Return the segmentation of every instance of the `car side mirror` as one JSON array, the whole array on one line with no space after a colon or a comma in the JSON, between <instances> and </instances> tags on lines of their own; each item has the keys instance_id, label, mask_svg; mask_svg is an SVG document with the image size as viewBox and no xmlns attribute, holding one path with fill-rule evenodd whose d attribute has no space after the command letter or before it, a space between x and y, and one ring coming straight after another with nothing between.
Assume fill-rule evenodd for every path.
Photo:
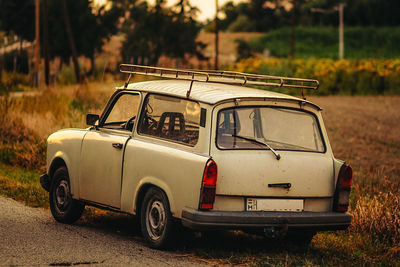
<instances>
[{"instance_id":1,"label":"car side mirror","mask_svg":"<svg viewBox=\"0 0 400 267\"><path fill-rule=\"evenodd\" d=\"M99 115L95 114L87 114L86 117L86 124L90 126L95 126L96 123L99 119L100 118Z\"/></svg>"}]
</instances>

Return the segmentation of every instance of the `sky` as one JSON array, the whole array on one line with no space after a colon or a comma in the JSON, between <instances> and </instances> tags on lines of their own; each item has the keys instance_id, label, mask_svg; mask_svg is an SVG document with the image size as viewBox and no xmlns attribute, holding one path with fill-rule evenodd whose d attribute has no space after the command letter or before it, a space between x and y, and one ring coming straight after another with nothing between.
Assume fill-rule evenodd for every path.
<instances>
[{"instance_id":1,"label":"sky","mask_svg":"<svg viewBox=\"0 0 400 267\"><path fill-rule=\"evenodd\" d=\"M202 21L206 21L207 19L212 18L215 16L216 8L216 4L215 0L190 0L191 4L198 7L200 11L198 15L198 20ZM232 1L236 3L241 2L240 0L218 0L219 3L218 3L221 8L226 2ZM179 0L167 0L169 6L170 5L175 4ZM101 4L106 2L106 0L95 0L95 2ZM147 1L154 4L154 0ZM247 0L241 0L244 2Z\"/></svg>"},{"instance_id":2,"label":"sky","mask_svg":"<svg viewBox=\"0 0 400 267\"><path fill-rule=\"evenodd\" d=\"M193 6L197 6L200 10L199 14L198 15L198 19L201 21L205 21L206 19L215 17L216 7L215 0L192 0L190 1ZM232 1L233 0L218 0L219 3L218 3L221 8L226 2ZM168 0L169 3L173 3L177 1L175 0ZM239 2L241 1L236 0L235 3Z\"/></svg>"}]
</instances>

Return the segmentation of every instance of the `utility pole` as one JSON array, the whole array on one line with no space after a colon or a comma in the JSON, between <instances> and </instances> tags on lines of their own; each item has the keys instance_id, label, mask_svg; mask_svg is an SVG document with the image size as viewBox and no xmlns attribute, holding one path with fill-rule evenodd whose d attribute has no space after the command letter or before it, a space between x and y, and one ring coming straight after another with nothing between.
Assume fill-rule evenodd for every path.
<instances>
[{"instance_id":1,"label":"utility pole","mask_svg":"<svg viewBox=\"0 0 400 267\"><path fill-rule=\"evenodd\" d=\"M45 46L43 46L45 69L45 82L48 87L49 84L49 48L48 29L48 15L47 0L43 0L43 45Z\"/></svg>"},{"instance_id":2,"label":"utility pole","mask_svg":"<svg viewBox=\"0 0 400 267\"><path fill-rule=\"evenodd\" d=\"M37 0L35 2L35 63L34 68L35 72L35 76L34 78L36 87L39 87L39 81L40 61L40 27L39 23L40 15L40 2L41 1Z\"/></svg>"},{"instance_id":3,"label":"utility pole","mask_svg":"<svg viewBox=\"0 0 400 267\"><path fill-rule=\"evenodd\" d=\"M338 9L339 13L339 58L341 61L344 57L344 38L343 27L344 29L343 20L343 15L344 5L343 3L339 3Z\"/></svg>"},{"instance_id":4,"label":"utility pole","mask_svg":"<svg viewBox=\"0 0 400 267\"><path fill-rule=\"evenodd\" d=\"M216 7L215 24L215 63L214 61L215 65L214 67L216 71L217 70L219 69L219 64L218 60L219 54L219 26L218 15L219 9L218 0L216 0Z\"/></svg>"},{"instance_id":5,"label":"utility pole","mask_svg":"<svg viewBox=\"0 0 400 267\"><path fill-rule=\"evenodd\" d=\"M329 9L311 8L311 12L322 13L329 13L333 11L338 11L339 17L339 51L338 55L340 60L342 60L344 57L344 15L343 17L344 12L344 8L345 4L342 2L336 6L331 9Z\"/></svg>"}]
</instances>

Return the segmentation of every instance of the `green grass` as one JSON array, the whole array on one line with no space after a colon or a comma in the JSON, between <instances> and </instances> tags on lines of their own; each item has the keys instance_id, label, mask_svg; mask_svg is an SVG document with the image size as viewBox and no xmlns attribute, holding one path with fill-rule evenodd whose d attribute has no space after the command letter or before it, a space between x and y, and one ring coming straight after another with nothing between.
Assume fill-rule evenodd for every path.
<instances>
[{"instance_id":1,"label":"green grass","mask_svg":"<svg viewBox=\"0 0 400 267\"><path fill-rule=\"evenodd\" d=\"M345 27L344 32L345 51L344 49L345 58L352 59L379 58L387 59L400 57L400 27L385 27L381 28L371 27ZM338 59L338 45L339 37L337 28L323 27L296 27L296 35L295 58L327 58ZM288 57L290 49L290 28L281 28L270 32L260 38L253 40L251 44L253 48L259 52L263 52L267 48L270 52L271 56L280 57Z\"/></svg>"},{"instance_id":2,"label":"green grass","mask_svg":"<svg viewBox=\"0 0 400 267\"><path fill-rule=\"evenodd\" d=\"M22 169L23 168L14 167L0 163L0 194L5 196L25 203L26 205L34 207L48 207L48 194L41 186L39 180L40 175L37 171Z\"/></svg>"}]
</instances>

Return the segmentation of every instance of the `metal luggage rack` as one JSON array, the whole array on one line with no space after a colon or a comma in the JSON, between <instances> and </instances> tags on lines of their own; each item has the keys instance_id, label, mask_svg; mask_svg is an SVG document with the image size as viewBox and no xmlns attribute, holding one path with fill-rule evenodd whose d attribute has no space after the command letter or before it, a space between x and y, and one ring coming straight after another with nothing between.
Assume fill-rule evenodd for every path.
<instances>
[{"instance_id":1,"label":"metal luggage rack","mask_svg":"<svg viewBox=\"0 0 400 267\"><path fill-rule=\"evenodd\" d=\"M304 89L311 90L317 90L319 86L319 80L283 77L265 75L251 74L231 71L209 70L191 70L167 68L155 67L127 64L120 64L120 72L129 74L129 78L125 84L125 89L129 83L132 74L136 74L156 77L191 81L190 87L187 93L187 97L189 98L193 82L203 82L218 83L234 85L247 86L245 85L253 86L276 87L298 89L302 89L302 96Z\"/></svg>"}]
</instances>

